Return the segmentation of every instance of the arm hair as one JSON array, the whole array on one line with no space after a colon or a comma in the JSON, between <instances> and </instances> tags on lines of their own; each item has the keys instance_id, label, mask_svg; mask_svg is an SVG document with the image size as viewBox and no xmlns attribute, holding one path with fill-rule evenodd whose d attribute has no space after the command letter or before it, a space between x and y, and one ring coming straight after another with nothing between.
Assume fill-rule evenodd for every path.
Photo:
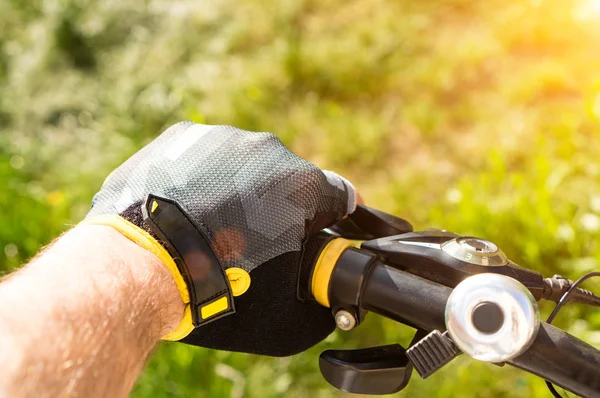
<instances>
[{"instance_id":1,"label":"arm hair","mask_svg":"<svg viewBox=\"0 0 600 398\"><path fill-rule=\"evenodd\" d=\"M181 319L184 306L171 275L157 258L109 227L101 226L79 226L65 234L22 269L10 275L0 283L0 385L0 397L106 396L111 397L126 396L131 390L149 354L161 337L176 328Z\"/></svg>"}]
</instances>

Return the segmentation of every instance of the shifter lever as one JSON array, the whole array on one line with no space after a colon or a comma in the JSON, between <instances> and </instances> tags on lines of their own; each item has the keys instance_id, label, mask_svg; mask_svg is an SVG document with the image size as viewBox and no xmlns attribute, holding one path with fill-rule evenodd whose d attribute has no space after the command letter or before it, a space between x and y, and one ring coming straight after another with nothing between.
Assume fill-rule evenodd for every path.
<instances>
[{"instance_id":1,"label":"shifter lever","mask_svg":"<svg viewBox=\"0 0 600 398\"><path fill-rule=\"evenodd\" d=\"M319 367L324 378L332 385L341 390L352 393L381 395L394 393L400 391L408 384L412 371L412 365L406 355L406 350L399 344L352 350L327 350L322 353L319 360Z\"/></svg>"}]
</instances>

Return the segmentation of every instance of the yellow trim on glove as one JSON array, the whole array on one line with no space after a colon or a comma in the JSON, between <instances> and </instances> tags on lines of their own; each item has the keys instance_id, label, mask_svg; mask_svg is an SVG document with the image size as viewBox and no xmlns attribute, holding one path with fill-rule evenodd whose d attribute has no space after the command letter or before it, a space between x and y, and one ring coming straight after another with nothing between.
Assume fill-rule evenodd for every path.
<instances>
[{"instance_id":1,"label":"yellow trim on glove","mask_svg":"<svg viewBox=\"0 0 600 398\"><path fill-rule=\"evenodd\" d=\"M147 232L139 227L119 216L115 215L102 215L83 220L80 225L99 225L108 226L113 228L138 245L158 257L168 270L173 278L183 301L186 305L181 323L175 330L162 337L163 340L176 341L186 337L194 328L192 321L189 292L186 284L176 264L171 256L163 246Z\"/></svg>"},{"instance_id":2,"label":"yellow trim on glove","mask_svg":"<svg viewBox=\"0 0 600 398\"><path fill-rule=\"evenodd\" d=\"M162 340L172 341L176 341L180 340L184 338L190 334L194 328L193 321L192 323L191 307L189 303L186 303L182 320L177 328L166 335L162 337Z\"/></svg>"}]
</instances>

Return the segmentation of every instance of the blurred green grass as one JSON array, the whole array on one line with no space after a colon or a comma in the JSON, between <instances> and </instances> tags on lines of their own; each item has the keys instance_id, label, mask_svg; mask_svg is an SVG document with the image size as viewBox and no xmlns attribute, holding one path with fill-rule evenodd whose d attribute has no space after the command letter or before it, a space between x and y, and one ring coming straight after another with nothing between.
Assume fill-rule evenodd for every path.
<instances>
[{"instance_id":1,"label":"blurred green grass","mask_svg":"<svg viewBox=\"0 0 600 398\"><path fill-rule=\"evenodd\" d=\"M183 119L212 124L230 124L250 130L275 132L298 153L324 168L334 169L354 181L369 204L410 219L418 228L437 227L493 239L516 262L551 275L557 272L572 278L598 267L600 222L600 1L596 0L470 1L288 0L275 3L251 1L79 0L0 0L0 249L0 269L8 270L22 263L86 214L92 196L109 172L168 125ZM324 348L359 347L410 339L410 330L370 314L366 323L352 333L336 333L317 347L292 358L275 359L162 344L136 386L133 396L329 397L346 396L327 385L318 373L317 356ZM402 396L527 397L545 394L543 382L513 369L482 365L462 357L425 382L416 377ZM599 345L600 313L569 305L557 321L560 326Z\"/></svg>"}]
</instances>

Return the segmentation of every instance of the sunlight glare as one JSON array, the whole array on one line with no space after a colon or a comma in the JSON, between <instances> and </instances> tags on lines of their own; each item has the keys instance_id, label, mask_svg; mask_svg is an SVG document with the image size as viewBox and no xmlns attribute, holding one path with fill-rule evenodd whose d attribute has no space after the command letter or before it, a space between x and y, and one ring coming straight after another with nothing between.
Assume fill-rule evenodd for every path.
<instances>
[{"instance_id":1,"label":"sunlight glare","mask_svg":"<svg viewBox=\"0 0 600 398\"><path fill-rule=\"evenodd\" d=\"M600 0L581 0L578 6L574 10L574 18L577 20L584 21L595 20L600 19Z\"/></svg>"}]
</instances>

